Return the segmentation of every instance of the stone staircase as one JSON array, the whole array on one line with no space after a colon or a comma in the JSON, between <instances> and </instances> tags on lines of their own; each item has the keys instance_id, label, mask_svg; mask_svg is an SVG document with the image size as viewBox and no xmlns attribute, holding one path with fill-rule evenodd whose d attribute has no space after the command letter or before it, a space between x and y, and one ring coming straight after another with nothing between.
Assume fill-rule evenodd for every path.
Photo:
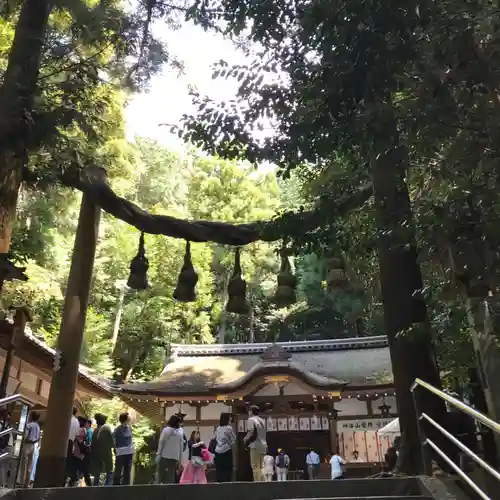
<instances>
[{"instance_id":1,"label":"stone staircase","mask_svg":"<svg viewBox=\"0 0 500 500\"><path fill-rule=\"evenodd\" d=\"M402 478L360 479L274 482L270 483L234 483L198 485L148 485L89 488L67 488L10 490L4 494L2 500L331 500L335 499L364 500L401 500L409 498L413 500L431 500L432 496L419 478Z\"/></svg>"}]
</instances>

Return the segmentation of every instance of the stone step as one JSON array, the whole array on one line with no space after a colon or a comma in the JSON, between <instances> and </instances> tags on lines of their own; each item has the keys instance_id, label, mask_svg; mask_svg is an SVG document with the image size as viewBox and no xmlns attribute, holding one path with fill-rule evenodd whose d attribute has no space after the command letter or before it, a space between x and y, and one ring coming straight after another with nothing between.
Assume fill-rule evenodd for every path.
<instances>
[{"instance_id":1,"label":"stone step","mask_svg":"<svg viewBox=\"0 0 500 500\"><path fill-rule=\"evenodd\" d=\"M241 482L218 484L213 483L202 485L193 484L185 485L145 485L90 488L65 488L12 490L1 499L3 500L79 500L191 500L199 498L205 500L288 500L292 499L309 500L324 500L328 499L345 500L399 500L410 497L414 500L426 500L429 495L418 478L404 478L356 479L276 482L264 483L247 483Z\"/></svg>"},{"instance_id":2,"label":"stone step","mask_svg":"<svg viewBox=\"0 0 500 500\"><path fill-rule=\"evenodd\" d=\"M284 500L407 500L409 497L413 500L432 500L432 496L420 495L410 495L412 496L405 495L401 496L400 495L396 496L368 496L370 497L365 496L361 497L357 496L353 497L331 497L325 498L303 499L281 499Z\"/></svg>"}]
</instances>

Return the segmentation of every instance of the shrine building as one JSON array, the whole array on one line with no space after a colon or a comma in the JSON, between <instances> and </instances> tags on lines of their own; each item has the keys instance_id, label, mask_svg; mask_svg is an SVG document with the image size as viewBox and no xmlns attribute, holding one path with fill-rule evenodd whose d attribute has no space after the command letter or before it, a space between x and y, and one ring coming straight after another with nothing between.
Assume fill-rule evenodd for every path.
<instances>
[{"instance_id":1,"label":"shrine building","mask_svg":"<svg viewBox=\"0 0 500 500\"><path fill-rule=\"evenodd\" d=\"M235 453L236 479L244 479L248 471L248 453L242 443L246 430L247 409L251 405L259 406L267 427L268 450L275 455L277 448L283 448L291 458L291 470L304 470L306 453L313 447L325 462L336 447L347 460L352 460L354 450L358 451L360 462L373 465L382 462L386 450L391 444L390 437L379 438L377 431L395 418L397 414L389 349L386 336L371 337L280 343L225 344L195 345L173 344L161 376L149 382L122 385L119 389L120 397L132 407L160 424L172 414L180 411L185 414L184 426L187 437L194 429L199 429L203 440L209 443L222 411L232 413L238 438Z\"/></svg>"}]
</instances>

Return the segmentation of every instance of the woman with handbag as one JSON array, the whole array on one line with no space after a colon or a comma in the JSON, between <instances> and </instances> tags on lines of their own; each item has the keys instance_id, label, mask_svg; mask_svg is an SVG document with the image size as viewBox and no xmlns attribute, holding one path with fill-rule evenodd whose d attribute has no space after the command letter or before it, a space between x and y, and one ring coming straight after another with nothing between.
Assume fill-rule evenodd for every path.
<instances>
[{"instance_id":1,"label":"woman with handbag","mask_svg":"<svg viewBox=\"0 0 500 500\"><path fill-rule=\"evenodd\" d=\"M205 444L201 439L199 431L193 431L190 438L191 445L190 452L191 458L186 463L180 479L180 484L206 484L207 480L204 466L212 461L212 457Z\"/></svg>"},{"instance_id":2,"label":"woman with handbag","mask_svg":"<svg viewBox=\"0 0 500 500\"><path fill-rule=\"evenodd\" d=\"M214 439L215 441L214 446L211 444L208 451L216 453L214 459L216 470L216 476L217 482L230 482L232 478L233 468L233 452L232 448L237 439L231 424L231 415L228 413L221 413L220 418L220 423L216 430ZM213 446L214 449L209 449Z\"/></svg>"}]
</instances>

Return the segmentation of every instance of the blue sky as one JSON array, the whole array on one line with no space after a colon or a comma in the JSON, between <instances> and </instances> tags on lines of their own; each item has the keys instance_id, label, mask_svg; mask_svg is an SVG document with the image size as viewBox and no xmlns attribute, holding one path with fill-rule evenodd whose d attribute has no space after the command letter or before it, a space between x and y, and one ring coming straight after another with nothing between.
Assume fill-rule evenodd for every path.
<instances>
[{"instance_id":1,"label":"blue sky","mask_svg":"<svg viewBox=\"0 0 500 500\"><path fill-rule=\"evenodd\" d=\"M228 100L236 95L236 82L220 80L213 81L211 77L213 64L222 58L230 63L245 63L245 55L236 49L232 42L213 32L206 32L193 24L186 24L178 30L173 30L161 25L155 27L155 35L160 37L168 44L169 50L185 64L183 74L167 66L160 75L153 77L149 91L133 96L126 110L127 132L130 137L137 135L153 138L166 145L174 147L179 141L169 133L169 127L162 127L161 124L176 124L184 113L189 113L193 108L188 92L189 85L195 86L201 94L206 95L218 100Z\"/></svg>"}]
</instances>

